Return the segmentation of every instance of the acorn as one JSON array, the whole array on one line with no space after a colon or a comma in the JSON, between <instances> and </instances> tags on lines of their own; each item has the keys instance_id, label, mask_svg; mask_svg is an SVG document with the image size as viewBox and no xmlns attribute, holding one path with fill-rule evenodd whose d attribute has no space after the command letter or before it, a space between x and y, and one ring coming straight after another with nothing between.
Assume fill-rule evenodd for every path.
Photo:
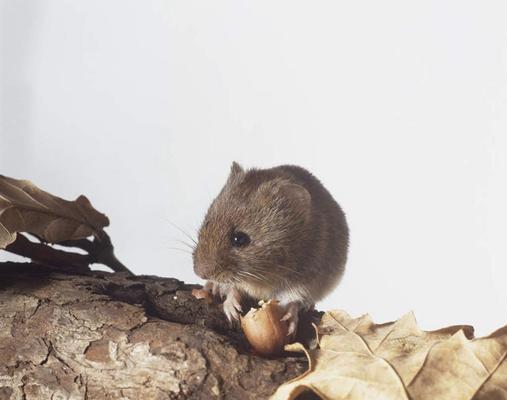
<instances>
[{"instance_id":1,"label":"acorn","mask_svg":"<svg viewBox=\"0 0 507 400\"><path fill-rule=\"evenodd\" d=\"M244 333L249 343L258 354L266 356L271 356L276 355L282 352L285 344L289 341L290 337L287 335L288 331L288 325L286 321L280 321L285 313L276 300L270 300L266 302L260 300L259 304L260 308L251 308L246 315L241 317L241 325Z\"/></svg>"}]
</instances>

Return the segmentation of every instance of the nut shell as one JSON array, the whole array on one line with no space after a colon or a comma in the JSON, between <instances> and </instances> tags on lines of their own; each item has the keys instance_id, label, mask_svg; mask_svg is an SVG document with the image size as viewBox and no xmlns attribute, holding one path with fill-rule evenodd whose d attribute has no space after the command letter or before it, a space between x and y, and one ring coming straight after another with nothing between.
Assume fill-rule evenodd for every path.
<instances>
[{"instance_id":1,"label":"nut shell","mask_svg":"<svg viewBox=\"0 0 507 400\"><path fill-rule=\"evenodd\" d=\"M211 304L213 301L211 294L207 290L203 289L192 289L192 295L196 298L205 300L206 303Z\"/></svg>"},{"instance_id":2,"label":"nut shell","mask_svg":"<svg viewBox=\"0 0 507 400\"><path fill-rule=\"evenodd\" d=\"M288 325L286 321L280 321L284 314L282 309L276 300L271 300L267 302L260 302L261 307L257 309L253 308L244 316L241 317L241 325L244 333L248 341L255 351L261 355L270 356L278 354L283 350L284 345L288 342L289 338L287 335L288 329Z\"/></svg>"}]
</instances>

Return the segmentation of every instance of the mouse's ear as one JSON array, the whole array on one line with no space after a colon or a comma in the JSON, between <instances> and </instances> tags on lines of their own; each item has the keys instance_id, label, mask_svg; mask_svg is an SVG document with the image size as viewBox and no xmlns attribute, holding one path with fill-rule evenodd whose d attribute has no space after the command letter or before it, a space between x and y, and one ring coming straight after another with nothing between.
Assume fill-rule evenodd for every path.
<instances>
[{"instance_id":1,"label":"mouse's ear","mask_svg":"<svg viewBox=\"0 0 507 400\"><path fill-rule=\"evenodd\" d=\"M235 161L233 161L233 162L230 169L230 175L233 176L243 173L244 171L240 164Z\"/></svg>"},{"instance_id":2,"label":"mouse's ear","mask_svg":"<svg viewBox=\"0 0 507 400\"><path fill-rule=\"evenodd\" d=\"M227 184L230 184L237 180L237 179L243 175L244 171L242 167L238 163L234 161L231 166L230 171L229 178L228 176Z\"/></svg>"},{"instance_id":3,"label":"mouse's ear","mask_svg":"<svg viewBox=\"0 0 507 400\"><path fill-rule=\"evenodd\" d=\"M303 212L303 214L306 214L306 211L309 211L311 206L311 196L307 189L300 185L293 183L289 182L285 182L280 185L278 189L279 193L283 195L289 202Z\"/></svg>"},{"instance_id":4,"label":"mouse's ear","mask_svg":"<svg viewBox=\"0 0 507 400\"><path fill-rule=\"evenodd\" d=\"M266 205L270 203L275 199L281 200L285 207L299 215L306 217L309 217L311 210L311 196L307 189L302 186L285 179L277 178L260 184L258 192L260 201L265 203Z\"/></svg>"}]
</instances>

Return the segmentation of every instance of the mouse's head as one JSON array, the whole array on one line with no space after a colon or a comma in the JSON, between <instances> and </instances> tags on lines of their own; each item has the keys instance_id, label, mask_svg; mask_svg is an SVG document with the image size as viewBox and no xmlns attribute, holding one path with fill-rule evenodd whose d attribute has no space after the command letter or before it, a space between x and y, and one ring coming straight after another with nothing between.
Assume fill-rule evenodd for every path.
<instances>
[{"instance_id":1,"label":"mouse's head","mask_svg":"<svg viewBox=\"0 0 507 400\"><path fill-rule=\"evenodd\" d=\"M229 177L225 185L208 210L198 235L198 243L193 253L194 267L196 274L203 278L222 283L239 284L246 282L252 284L265 285L270 282L274 285L280 280L294 274L291 257L301 253L301 245L307 235L307 228L311 214L311 196L305 188L275 174L269 170L253 170L244 171L238 163L233 163Z\"/></svg>"}]
</instances>

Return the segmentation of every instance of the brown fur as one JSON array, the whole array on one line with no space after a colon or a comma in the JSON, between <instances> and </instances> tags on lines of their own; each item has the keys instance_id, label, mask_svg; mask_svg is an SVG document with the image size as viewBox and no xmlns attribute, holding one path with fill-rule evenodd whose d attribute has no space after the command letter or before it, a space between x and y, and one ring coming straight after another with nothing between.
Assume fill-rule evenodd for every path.
<instances>
[{"instance_id":1,"label":"brown fur","mask_svg":"<svg viewBox=\"0 0 507 400\"><path fill-rule=\"evenodd\" d=\"M224 187L209 208L199 232L198 243L194 252L194 270L200 276L216 283L231 286L258 299L277 298L285 302L297 301L310 306L320 300L337 285L344 271L348 247L348 228L344 214L339 206L317 178L302 167L286 165L268 169L252 169L244 171L237 163L233 163L230 175ZM243 247L233 247L230 242L230 233L234 228L250 235L251 243Z\"/></svg>"}]
</instances>

